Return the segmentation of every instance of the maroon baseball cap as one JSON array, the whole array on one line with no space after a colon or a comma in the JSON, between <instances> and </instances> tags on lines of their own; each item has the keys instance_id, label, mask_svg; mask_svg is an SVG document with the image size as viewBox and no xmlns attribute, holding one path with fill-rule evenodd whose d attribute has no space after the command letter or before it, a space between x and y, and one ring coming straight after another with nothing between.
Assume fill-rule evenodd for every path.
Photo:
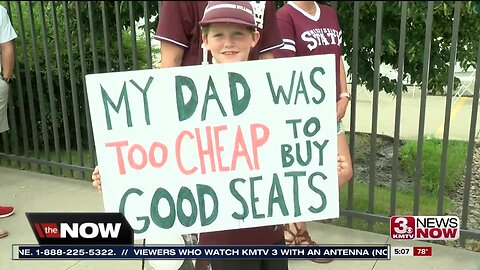
<instances>
[{"instance_id":1,"label":"maroon baseball cap","mask_svg":"<svg viewBox=\"0 0 480 270\"><path fill-rule=\"evenodd\" d=\"M204 26L213 23L231 23L243 25L251 27L256 28L253 9L251 5L248 1L210 1L206 8L202 19L199 23L200 26Z\"/></svg>"}]
</instances>

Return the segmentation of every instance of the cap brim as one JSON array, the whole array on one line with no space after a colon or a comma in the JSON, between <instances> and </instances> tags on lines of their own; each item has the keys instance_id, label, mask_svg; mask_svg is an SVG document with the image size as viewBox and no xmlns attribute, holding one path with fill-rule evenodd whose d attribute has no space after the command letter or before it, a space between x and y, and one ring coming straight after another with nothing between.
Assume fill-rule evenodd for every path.
<instances>
[{"instance_id":1,"label":"cap brim","mask_svg":"<svg viewBox=\"0 0 480 270\"><path fill-rule=\"evenodd\" d=\"M256 28L256 26L254 23L253 25L249 23L244 22L244 21L232 18L215 18L217 19L213 19L204 21L200 21L198 25L203 26L214 23L222 23L237 24L246 26L254 28Z\"/></svg>"}]
</instances>

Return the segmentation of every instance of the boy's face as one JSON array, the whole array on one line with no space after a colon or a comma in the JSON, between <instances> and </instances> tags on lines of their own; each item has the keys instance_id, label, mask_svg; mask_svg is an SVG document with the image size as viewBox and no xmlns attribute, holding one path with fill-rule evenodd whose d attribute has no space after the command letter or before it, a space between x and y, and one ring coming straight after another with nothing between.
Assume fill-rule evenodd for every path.
<instances>
[{"instance_id":1,"label":"boy's face","mask_svg":"<svg viewBox=\"0 0 480 270\"><path fill-rule=\"evenodd\" d=\"M228 63L248 60L248 56L250 51L259 40L259 31L252 32L245 26L235 24L221 23L212 23L209 27L208 35L203 34L202 38L205 45L211 52L214 59L219 63Z\"/></svg>"}]
</instances>

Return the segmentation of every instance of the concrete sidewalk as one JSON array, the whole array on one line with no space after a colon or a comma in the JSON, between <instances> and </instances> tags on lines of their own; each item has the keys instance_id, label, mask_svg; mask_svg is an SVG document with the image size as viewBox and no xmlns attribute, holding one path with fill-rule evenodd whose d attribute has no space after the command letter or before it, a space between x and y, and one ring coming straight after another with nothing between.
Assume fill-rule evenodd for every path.
<instances>
[{"instance_id":1,"label":"concrete sidewalk","mask_svg":"<svg viewBox=\"0 0 480 270\"><path fill-rule=\"evenodd\" d=\"M10 235L0 240L0 270L48 270L70 270L115 269L141 270L142 260L103 261L95 260L58 260L54 261L32 260L12 260L12 244L38 244L25 216L25 212L78 212L103 211L101 197L92 186L90 182L57 177L26 171L17 170L0 167L0 204L5 205L11 205L16 207L15 214L7 218L0 219L0 227L9 231ZM393 246L433 246L433 257L394 257L389 261L359 260L355 261L337 260L329 264L318 264L305 260L293 260L289 262L291 270L333 269L366 269L384 270L397 269L435 269L480 270L480 254L461 249L414 241L392 241L388 236L318 223L312 222L308 226L313 239L322 244L383 244L387 243Z\"/></svg>"},{"instance_id":2,"label":"concrete sidewalk","mask_svg":"<svg viewBox=\"0 0 480 270\"><path fill-rule=\"evenodd\" d=\"M402 93L400 121L400 139L412 140L416 140L419 132L420 102L421 95L419 87L408 87L409 92ZM449 140L458 140L469 141L470 123L472 117L472 109L473 97L460 97L457 102L452 103L451 110L449 134ZM426 100L424 137L430 136L442 139L444 130L446 100L446 96L427 96ZM382 90L379 94L377 129L377 134L387 135L393 138L395 124L396 102L395 96L386 93ZM372 129L373 93L366 90L364 86L359 86L357 90L356 117L355 127L357 132L371 133ZM345 129L349 132L350 126L350 119L351 115L349 106L343 120ZM480 117L477 117L476 130L475 135L480 131Z\"/></svg>"}]
</instances>

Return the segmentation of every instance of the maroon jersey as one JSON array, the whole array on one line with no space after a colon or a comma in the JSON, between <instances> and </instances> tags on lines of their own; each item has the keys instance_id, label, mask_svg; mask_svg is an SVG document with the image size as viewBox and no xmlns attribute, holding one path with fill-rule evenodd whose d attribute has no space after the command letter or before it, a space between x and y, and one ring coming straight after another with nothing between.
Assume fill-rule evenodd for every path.
<instances>
[{"instance_id":1,"label":"maroon jersey","mask_svg":"<svg viewBox=\"0 0 480 270\"><path fill-rule=\"evenodd\" d=\"M184 66L201 64L203 60L202 46L201 29L198 23L202 18L208 1L162 1L160 9L160 18L154 38L161 41L171 42L185 48L181 65ZM254 10L256 23L260 34L260 39L256 46L250 51L249 60L255 60L259 58L260 53L270 51L283 45L277 24L274 1L250 1ZM211 63L211 55L208 55L208 62Z\"/></svg>"},{"instance_id":2,"label":"maroon jersey","mask_svg":"<svg viewBox=\"0 0 480 270\"><path fill-rule=\"evenodd\" d=\"M265 245L276 244L284 240L284 228L282 224L277 226L266 226L241 229L229 230L205 233L201 233L199 237L199 245Z\"/></svg>"},{"instance_id":3,"label":"maroon jersey","mask_svg":"<svg viewBox=\"0 0 480 270\"><path fill-rule=\"evenodd\" d=\"M327 54L336 54L336 67L337 101L340 93L340 61L342 53L342 32L340 27L335 9L327 5L315 3L316 7L316 14L312 16L301 9L290 1L277 11L277 15L278 25L283 39L284 45L279 49L274 50L275 58L301 56Z\"/></svg>"}]
</instances>

